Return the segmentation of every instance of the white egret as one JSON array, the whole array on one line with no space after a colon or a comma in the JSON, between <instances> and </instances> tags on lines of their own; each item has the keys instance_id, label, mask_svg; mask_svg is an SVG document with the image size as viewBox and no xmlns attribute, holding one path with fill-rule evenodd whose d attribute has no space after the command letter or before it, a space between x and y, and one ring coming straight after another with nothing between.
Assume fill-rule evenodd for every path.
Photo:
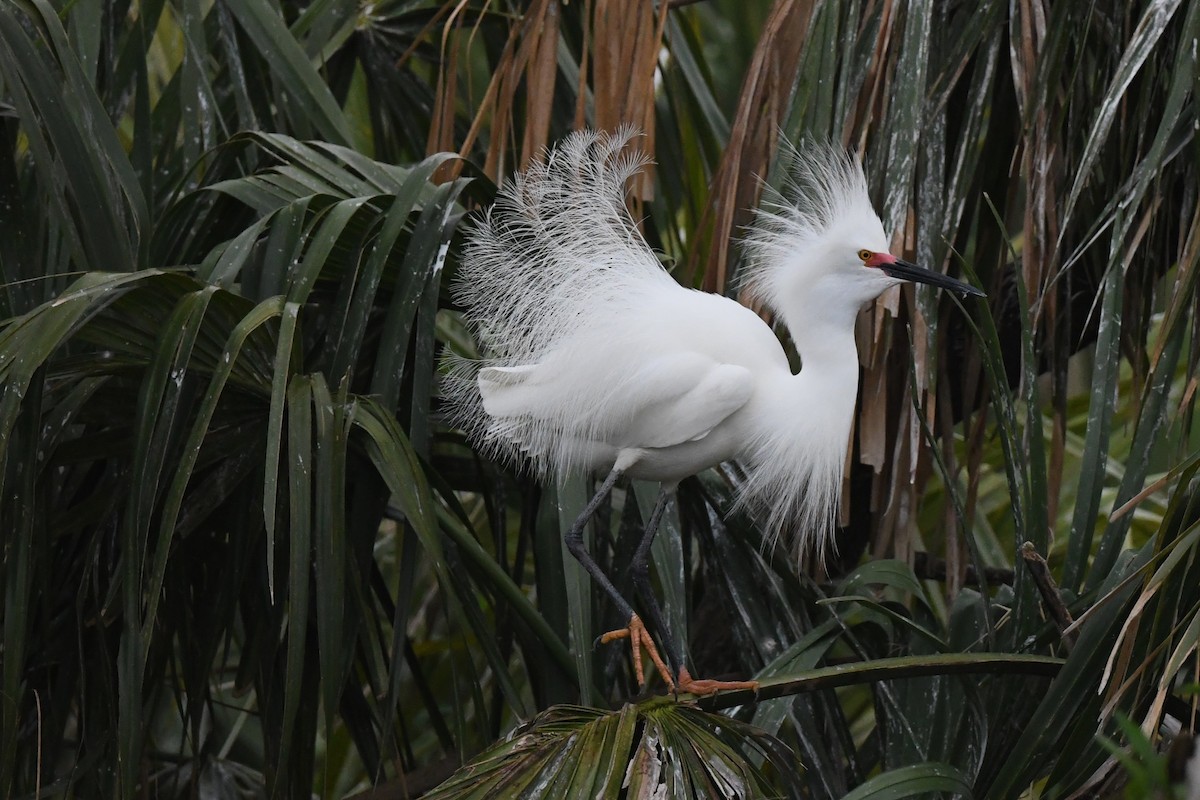
<instances>
[{"instance_id":1,"label":"white egret","mask_svg":"<svg viewBox=\"0 0 1200 800\"><path fill-rule=\"evenodd\" d=\"M748 472L739 498L773 531L791 527L801 551L822 551L831 537L856 399L859 366L853 323L860 308L891 286L912 280L976 295L983 293L965 283L892 257L881 220L872 207L861 165L835 146L813 145L793 151L785 194L771 194L746 240L748 262L741 290L764 305L787 326L803 365L795 374L775 333L756 313L732 299L682 287L667 273L641 236L625 205L625 185L646 163L626 150L631 132L616 133L574 132L500 190L492 209L468 232L455 292L488 358L459 368L445 389L454 419L490 454L530 462L543 477L608 473L594 497L565 535L566 545L629 620L629 626L601 639L630 638L639 683L643 682L639 647L644 645L669 685L698 694L749 684L693 680L672 647L667 650L679 677L674 683L641 619L583 547L583 527L621 476L661 482L662 488L630 568L645 609L660 634L666 631L647 576L650 545L666 502L680 480L724 461L737 460Z\"/></svg>"}]
</instances>

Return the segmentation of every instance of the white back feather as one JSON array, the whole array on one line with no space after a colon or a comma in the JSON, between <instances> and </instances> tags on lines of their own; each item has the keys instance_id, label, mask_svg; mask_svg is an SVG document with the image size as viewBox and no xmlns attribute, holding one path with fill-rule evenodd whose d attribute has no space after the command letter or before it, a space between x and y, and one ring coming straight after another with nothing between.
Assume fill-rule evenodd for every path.
<instances>
[{"instance_id":1,"label":"white back feather","mask_svg":"<svg viewBox=\"0 0 1200 800\"><path fill-rule=\"evenodd\" d=\"M501 189L494 205L469 233L453 294L467 310L466 317L486 355L484 362L453 362L444 385L450 419L491 453L519 464L528 456L538 473L564 475L589 456L579 450L588 441L603 440L603 427L622 422L611 418L612 398L625 389L619 375L611 381L595 381L606 390L587 396L559 396L574 387L569 372L582 368L598 369L587 335L595 330L639 332L637 324L614 325L613 316L645 306L657 289L679 289L641 237L625 205L625 184L648 162L643 155L625 151L635 132L625 128L613 134L587 131L573 133L546 152L545 163L534 163ZM552 356L556 363L546 371L560 375L553 385L528 386L527 414L493 418L484 410L478 381L482 369L536 366ZM601 343L618 353L622 343L608 339Z\"/></svg>"}]
</instances>

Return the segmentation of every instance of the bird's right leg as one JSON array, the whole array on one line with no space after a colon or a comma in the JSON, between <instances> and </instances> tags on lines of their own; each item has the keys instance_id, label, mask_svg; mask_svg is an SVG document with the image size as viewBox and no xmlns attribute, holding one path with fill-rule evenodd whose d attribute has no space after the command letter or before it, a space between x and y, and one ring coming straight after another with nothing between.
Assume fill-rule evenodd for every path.
<instances>
[{"instance_id":1,"label":"bird's right leg","mask_svg":"<svg viewBox=\"0 0 1200 800\"><path fill-rule=\"evenodd\" d=\"M665 509L673 490L665 485L661 490L643 533L643 537L635 553L631 567L634 583L653 624L663 638L677 680L666 679L671 689L701 696L724 690L743 689L757 690L759 685L757 681L736 681L698 680L692 678L675 643L653 590L649 577L649 562L652 546Z\"/></svg>"},{"instance_id":2,"label":"bird's right leg","mask_svg":"<svg viewBox=\"0 0 1200 800\"><path fill-rule=\"evenodd\" d=\"M645 647L653 663L668 684L673 688L672 673L658 653L652 638L640 618L584 547L583 532L587 523L608 495L623 472L619 469L612 469L591 500L567 532L564 538L569 551L613 601L620 613L629 620L628 627L603 634L599 640L604 643L624 638L630 639L635 673L639 686L644 685L645 681L641 649Z\"/></svg>"},{"instance_id":3,"label":"bird's right leg","mask_svg":"<svg viewBox=\"0 0 1200 800\"><path fill-rule=\"evenodd\" d=\"M673 671L677 674L684 666L682 655L675 646L675 642L652 586L649 575L649 563L652 545L666 507L669 501L672 489L664 486L660 491L649 518L644 526L643 535L633 557L630 567L635 588L653 625L663 639Z\"/></svg>"}]
</instances>

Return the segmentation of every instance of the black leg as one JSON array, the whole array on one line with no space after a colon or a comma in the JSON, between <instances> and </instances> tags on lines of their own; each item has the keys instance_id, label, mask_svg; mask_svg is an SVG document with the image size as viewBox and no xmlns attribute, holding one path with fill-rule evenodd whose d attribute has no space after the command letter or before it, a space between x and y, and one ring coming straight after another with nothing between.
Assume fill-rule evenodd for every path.
<instances>
[{"instance_id":1,"label":"black leg","mask_svg":"<svg viewBox=\"0 0 1200 800\"><path fill-rule=\"evenodd\" d=\"M635 588L650 618L651 623L665 645L672 670L678 675L684 665L654 591L649 576L649 562L652 544L670 496L670 490L664 487L660 492L644 529L643 535L631 562L631 571Z\"/></svg>"},{"instance_id":2,"label":"black leg","mask_svg":"<svg viewBox=\"0 0 1200 800\"><path fill-rule=\"evenodd\" d=\"M626 628L605 633L598 639L598 643L614 641L618 639L630 639L636 680L639 686L646 685L642 657L643 648L649 655L650 659L670 688L675 689L673 670L677 673L677 669L667 665L658 654L657 648L649 631L628 602L620 593L584 547L583 532L586 525L623 473L615 468L605 479L591 500L566 533L565 540L568 549L590 575L610 597L618 610L629 621ZM662 625L662 614L652 594L650 594L652 621L662 631L667 630ZM653 535L643 535L643 541L636 552L648 554ZM651 515L655 526L661 514L661 503L656 514ZM649 587L648 579L641 583Z\"/></svg>"},{"instance_id":3,"label":"black leg","mask_svg":"<svg viewBox=\"0 0 1200 800\"><path fill-rule=\"evenodd\" d=\"M620 470L613 469L608 475L586 507L567 532L564 538L569 551L609 596L625 619L629 619L634 616L634 611L587 551L584 545L583 532L587 523L611 491L613 487L622 474Z\"/></svg>"}]
</instances>

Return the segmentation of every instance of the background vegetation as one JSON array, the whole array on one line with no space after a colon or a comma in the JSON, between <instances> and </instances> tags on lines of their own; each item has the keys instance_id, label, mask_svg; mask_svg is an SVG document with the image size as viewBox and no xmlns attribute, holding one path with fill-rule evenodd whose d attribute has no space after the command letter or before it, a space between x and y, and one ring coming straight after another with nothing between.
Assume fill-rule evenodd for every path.
<instances>
[{"instance_id":1,"label":"background vegetation","mask_svg":"<svg viewBox=\"0 0 1200 800\"><path fill-rule=\"evenodd\" d=\"M1199 2L881 0L658 0L8 0L0 5L0 603L0 796L420 796L506 736L436 796L898 797L927 791L995 799L1111 789L1132 731L1142 759L1163 731L1195 727L1200 637L1200 506L1195 409L1197 329ZM571 128L639 125L657 166L631 192L647 238L682 282L728 292L740 265L736 240L782 135L835 137L862 155L897 254L978 280L990 300L964 306L926 289L893 290L859 318L863 381L843 510L840 565L806 576L729 507L737 469L713 470L685 483L654 553L657 582L699 674L761 677L760 703L734 693L697 707L654 698L635 705L624 650L591 645L616 620L560 545L559 529L583 504L586 481L548 488L482 460L436 419L438 350L474 348L444 290L455 269L459 223L506 176ZM592 531L594 549L619 575L655 487L627 486ZM1052 615L1021 555L1024 542L1047 559L1065 609Z\"/></svg>"}]
</instances>

